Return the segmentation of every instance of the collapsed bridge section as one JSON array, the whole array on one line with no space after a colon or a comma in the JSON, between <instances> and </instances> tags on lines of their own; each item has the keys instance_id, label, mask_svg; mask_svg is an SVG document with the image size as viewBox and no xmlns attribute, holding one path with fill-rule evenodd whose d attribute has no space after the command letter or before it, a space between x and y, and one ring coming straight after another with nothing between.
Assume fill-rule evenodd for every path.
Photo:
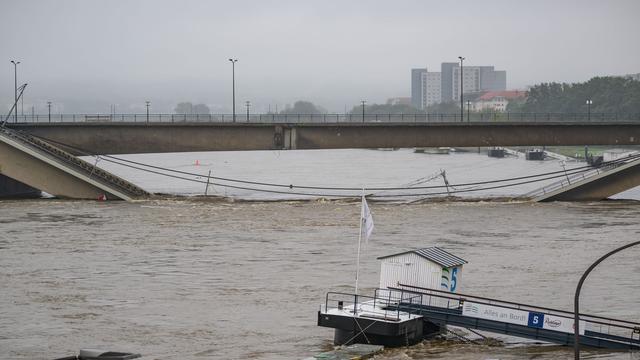
<instances>
[{"instance_id":1,"label":"collapsed bridge section","mask_svg":"<svg viewBox=\"0 0 640 360\"><path fill-rule=\"evenodd\" d=\"M79 158L49 143L27 134L0 126L0 174L1 174L60 198L79 199L87 199L130 200L150 195L146 191L127 181Z\"/></svg>"}]
</instances>

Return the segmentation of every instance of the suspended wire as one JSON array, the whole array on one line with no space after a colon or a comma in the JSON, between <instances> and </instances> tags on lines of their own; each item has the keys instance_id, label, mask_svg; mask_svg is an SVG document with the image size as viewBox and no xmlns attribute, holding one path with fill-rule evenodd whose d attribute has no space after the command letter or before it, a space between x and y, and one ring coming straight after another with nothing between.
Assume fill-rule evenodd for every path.
<instances>
[{"instance_id":1,"label":"suspended wire","mask_svg":"<svg viewBox=\"0 0 640 360\"><path fill-rule=\"evenodd\" d=\"M178 179L194 182L242 190L303 196L347 198L359 197L359 194L312 193L274 190L234 185L194 179L182 176L164 173L156 170L203 178L234 183L281 188L316 190L362 191L362 188L351 187L307 186L288 184L290 185L236 179L212 176L167 168L125 159L110 155L97 155L80 148L35 135L30 135L35 137L67 147L85 155L96 156L102 160L138 170ZM430 196L463 193L497 189L533 183L582 173L591 170L592 166L583 166L567 170L565 169L551 172L503 179L482 181L449 185L454 191L423 193L387 194L379 195L372 192L371 196L380 198ZM424 183L437 179L441 174L430 177L424 177L401 187L379 187L367 188L368 191L384 192L389 191L438 189L447 188L447 185L418 186L411 186L412 183ZM639 158L640 154L603 163L603 167L624 161ZM481 187L481 185L518 181L521 180L528 180L515 183L485 187Z\"/></svg>"},{"instance_id":2,"label":"suspended wire","mask_svg":"<svg viewBox=\"0 0 640 360\"><path fill-rule=\"evenodd\" d=\"M353 191L361 191L361 187L342 187L320 186L310 186L287 184L282 184L245 180L212 176L167 168L143 163L110 155L103 155L102 158L110 158L119 161L170 172L199 177L208 177L216 180L241 183L253 185L287 188L292 189L294 188L312 190L330 190ZM567 170L561 170L538 174L502 179L448 185L451 187L462 187L514 181L545 176L555 174L564 174L571 175L592 169L588 164L587 166L578 167ZM446 188L446 185L432 185L434 186L392 187L375 187L367 188L367 190L376 191L419 189L429 189ZM96 156L96 155L85 150L42 137L38 137L44 140L56 143L90 156ZM634 156L603 163L603 166L626 160L633 158L640 157L640 155L634 155Z\"/></svg>"},{"instance_id":3,"label":"suspended wire","mask_svg":"<svg viewBox=\"0 0 640 360\"><path fill-rule=\"evenodd\" d=\"M316 197L321 196L334 197L347 198L356 197L360 195L331 194L322 194L310 193L292 192L255 188L232 185L200 180L176 175L168 174L153 170L142 168L140 167L119 162L115 160L106 158L105 159L103 154L103 160L109 162L121 165L122 166L160 175L183 180L199 183L225 187L242 190L265 192L271 193L306 196L312 196ZM197 177L207 177L206 175Z\"/></svg>"}]
</instances>

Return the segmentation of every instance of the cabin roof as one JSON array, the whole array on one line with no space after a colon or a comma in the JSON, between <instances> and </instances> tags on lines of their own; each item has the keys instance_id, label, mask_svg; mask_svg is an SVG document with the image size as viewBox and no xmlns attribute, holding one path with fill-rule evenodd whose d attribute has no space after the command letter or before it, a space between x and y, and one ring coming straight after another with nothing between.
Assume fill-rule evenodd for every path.
<instances>
[{"instance_id":1,"label":"cabin roof","mask_svg":"<svg viewBox=\"0 0 640 360\"><path fill-rule=\"evenodd\" d=\"M414 253L419 256L436 263L444 267L453 267L462 265L468 263L463 259L458 257L438 247L430 247L428 248L416 249L394 254L378 257L379 260L406 254L410 253Z\"/></svg>"}]
</instances>

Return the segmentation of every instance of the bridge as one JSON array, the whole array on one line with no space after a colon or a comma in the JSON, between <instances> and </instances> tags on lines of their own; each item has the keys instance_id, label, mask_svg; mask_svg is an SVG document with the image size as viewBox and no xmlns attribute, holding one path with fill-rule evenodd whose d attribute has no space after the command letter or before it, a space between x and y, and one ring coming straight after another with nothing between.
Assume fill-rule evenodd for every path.
<instances>
[{"instance_id":1,"label":"bridge","mask_svg":"<svg viewBox=\"0 0 640 360\"><path fill-rule=\"evenodd\" d=\"M558 181L524 195L524 197L537 202L562 201L598 201L634 187L640 185L640 155L634 153L624 158L608 162L599 167L594 168L587 171L579 172L568 175Z\"/></svg>"},{"instance_id":2,"label":"bridge","mask_svg":"<svg viewBox=\"0 0 640 360\"><path fill-rule=\"evenodd\" d=\"M10 179L15 179L33 189L38 189L61 198L90 199L112 199L127 200L148 195L145 191L126 181L70 154L46 142L26 134L2 127L0 127L0 164L2 173Z\"/></svg>"},{"instance_id":3,"label":"bridge","mask_svg":"<svg viewBox=\"0 0 640 360\"><path fill-rule=\"evenodd\" d=\"M61 115L48 118L40 115L19 117L17 123L11 123L6 126L47 139L98 154L148 153L205 151L366 148L449 147L599 145L640 145L640 115L592 114L589 118L584 114L506 114L476 114L468 118L450 114L373 114L364 116L353 114L258 114L245 117L238 115L235 123L230 115L181 115L169 114L137 115Z\"/></svg>"},{"instance_id":4,"label":"bridge","mask_svg":"<svg viewBox=\"0 0 640 360\"><path fill-rule=\"evenodd\" d=\"M6 123L6 127L35 141L72 155L211 151L273 150L364 148L449 147L600 145L640 145L640 114L551 114L497 113L493 114L475 114L464 117L454 114L260 114L236 117L235 122L231 115L171 114L120 114L22 115L17 117L17 121ZM0 164L3 175L11 176L5 169L20 169L14 160L20 157L6 155L8 151L16 151L6 147L0 150L5 153ZM23 180L29 175L16 170L19 176L14 179L43 190L43 185ZM628 188L640 185L640 175L621 181ZM78 197L72 192L58 192L61 196L86 198L95 194L95 189ZM122 193L114 198L128 198L144 191L136 189L130 194ZM572 200L580 199L579 190ZM617 175L624 178L624 172Z\"/></svg>"}]
</instances>

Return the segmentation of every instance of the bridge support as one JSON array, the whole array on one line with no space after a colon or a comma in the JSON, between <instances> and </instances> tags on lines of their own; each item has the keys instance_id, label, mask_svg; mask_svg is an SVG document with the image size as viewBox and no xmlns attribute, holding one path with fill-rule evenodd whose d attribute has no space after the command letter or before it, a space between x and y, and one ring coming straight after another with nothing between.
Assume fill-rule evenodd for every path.
<instances>
[{"instance_id":1,"label":"bridge support","mask_svg":"<svg viewBox=\"0 0 640 360\"><path fill-rule=\"evenodd\" d=\"M539 202L560 201L596 201L603 200L611 196L640 185L640 160L636 160L609 171L604 172L596 176L581 181L577 181L573 184L566 186L555 191L541 196L534 200Z\"/></svg>"}]
</instances>

